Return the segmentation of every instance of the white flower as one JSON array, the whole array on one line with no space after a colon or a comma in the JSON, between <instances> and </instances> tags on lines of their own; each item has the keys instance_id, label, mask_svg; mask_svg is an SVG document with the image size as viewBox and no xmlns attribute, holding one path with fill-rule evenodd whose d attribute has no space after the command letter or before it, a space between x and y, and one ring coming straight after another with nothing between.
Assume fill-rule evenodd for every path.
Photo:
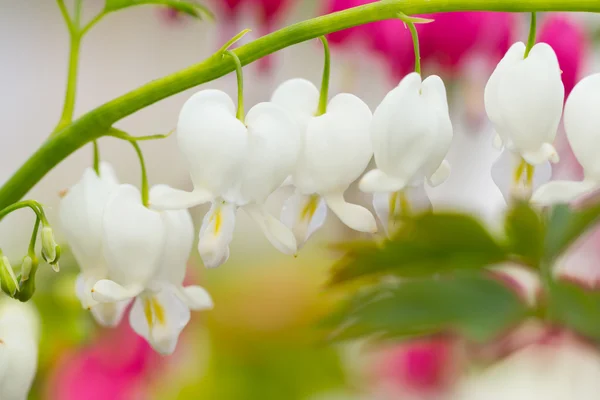
<instances>
[{"instance_id":1,"label":"white flower","mask_svg":"<svg viewBox=\"0 0 600 400\"><path fill-rule=\"evenodd\" d=\"M283 253L292 254L296 252L296 241L291 232L275 218L265 211L264 204L269 195L280 186L291 173L297 161L300 143L300 133L297 125L284 109L272 103L259 103L248 112L244 123L237 119L233 101L226 93L215 90L205 90L194 95L186 102L181 111L177 127L177 137L180 149L188 163L194 187L192 192L170 189L163 190L154 197L152 204L156 209L171 210L187 208L211 201L213 206L205 218L200 234L199 250L205 264L210 267L219 265L227 260L229 251L228 246L233 233L236 209L240 207L254 219L272 244Z\"/></svg>"},{"instance_id":2,"label":"white flower","mask_svg":"<svg viewBox=\"0 0 600 400\"><path fill-rule=\"evenodd\" d=\"M374 205L380 218L388 215L383 222L387 225L391 207L396 209L396 202L406 194L399 192L411 187L421 188L408 190L415 193L410 197L426 197L423 188L425 178L433 186L440 184L449 176L450 166L445 159L453 137L453 130L449 115L446 92L443 82L438 76L433 75L422 81L419 73L411 73L404 78L396 88L389 92L374 113L371 131L374 154L377 168L365 174L360 183L360 190L374 194ZM402 208L402 204L398 204L398 208Z\"/></svg>"},{"instance_id":3,"label":"white flower","mask_svg":"<svg viewBox=\"0 0 600 400\"><path fill-rule=\"evenodd\" d=\"M507 148L505 148L493 164L491 171L492 179L502 194L506 202L510 202L512 198L529 199L534 191L546 183L551 179L552 169L550 162L546 161L534 167L526 163L521 156Z\"/></svg>"},{"instance_id":4,"label":"white flower","mask_svg":"<svg viewBox=\"0 0 600 400\"><path fill-rule=\"evenodd\" d=\"M559 400L569 399L588 400L597 399L600 391L600 359L595 348L587 348L583 345L567 343L532 345L512 355L480 373L472 375L462 382L454 398L458 400L485 400L530 399Z\"/></svg>"},{"instance_id":5,"label":"white flower","mask_svg":"<svg viewBox=\"0 0 600 400\"><path fill-rule=\"evenodd\" d=\"M525 59L526 46L519 41L511 47L495 69L485 88L485 105L488 116L493 124L498 136L496 141L501 142L509 149L517 153L529 164L537 165L549 160L557 163L558 156L552 144L561 118L564 96L564 87L561 80L561 73L556 55L551 47L544 43L535 44Z\"/></svg>"},{"instance_id":6,"label":"white flower","mask_svg":"<svg viewBox=\"0 0 600 400\"><path fill-rule=\"evenodd\" d=\"M336 96L329 102L326 114L316 116L319 100L319 92L311 82L301 79L293 79L283 83L277 88L272 97L273 102L282 106L292 114L301 128L302 136L302 144L299 158L291 179L297 192L287 201L282 213L282 219L293 231L299 244L303 244L314 230L321 226L326 216L323 202L350 228L364 232L376 232L376 220L365 207L345 202L344 192L364 171L372 156L372 149L369 132L372 115L367 105L356 96L344 93Z\"/></svg>"},{"instance_id":7,"label":"white flower","mask_svg":"<svg viewBox=\"0 0 600 400\"><path fill-rule=\"evenodd\" d=\"M188 258L193 245L194 229L188 210L168 211L158 211L146 208L142 203L140 193L135 187L128 185L121 185L114 191L105 208L102 226L102 239L104 256L107 261L108 278L97 281L93 286L92 295L97 302L112 304L136 298L130 314L130 323L136 332L147 339L154 349L162 354L171 354L175 349L179 335L190 319L190 310L212 309L212 300L206 291L198 286L182 287ZM150 192L150 200L156 195L170 189L165 186L155 186Z\"/></svg>"},{"instance_id":8,"label":"white flower","mask_svg":"<svg viewBox=\"0 0 600 400\"><path fill-rule=\"evenodd\" d=\"M0 303L0 400L26 400L36 372L37 366L39 323L39 317L35 309L29 304L16 301L5 297Z\"/></svg>"},{"instance_id":9,"label":"white flower","mask_svg":"<svg viewBox=\"0 0 600 400\"><path fill-rule=\"evenodd\" d=\"M130 324L137 333L146 338L155 350L162 354L171 354L175 349L179 335L190 319L190 310L203 310L212 308L213 304L210 295L201 286L182 286L184 280L187 262L193 245L194 237L194 227L190 216L187 210L165 211L160 213L165 227L165 241L157 272L148 288L136 298L130 314ZM161 190L163 189L158 186L153 188L150 195Z\"/></svg>"},{"instance_id":10,"label":"white flower","mask_svg":"<svg viewBox=\"0 0 600 400\"><path fill-rule=\"evenodd\" d=\"M108 270L102 250L102 221L105 207L111 194L118 186L118 182L111 165L104 163L100 163L100 177L91 167L85 170L80 181L71 188L61 201L60 205L59 214L62 230L68 242L81 271L77 278L76 285L76 293L80 300L83 307L91 310L94 317L101 325L110 326L116 326L121 320L127 305L127 301L112 303L99 303L92 298L91 290L96 281L107 278Z\"/></svg>"},{"instance_id":11,"label":"white flower","mask_svg":"<svg viewBox=\"0 0 600 400\"><path fill-rule=\"evenodd\" d=\"M574 88L569 96L565 105L564 121L567 138L575 156L584 169L584 180L580 182L566 181L557 181L551 182L539 188L532 198L532 202L542 205L547 205L555 203L565 203L573 200L600 187L600 145L600 138L598 134L598 126L600 126L600 74L593 74L580 81Z\"/></svg>"}]
</instances>

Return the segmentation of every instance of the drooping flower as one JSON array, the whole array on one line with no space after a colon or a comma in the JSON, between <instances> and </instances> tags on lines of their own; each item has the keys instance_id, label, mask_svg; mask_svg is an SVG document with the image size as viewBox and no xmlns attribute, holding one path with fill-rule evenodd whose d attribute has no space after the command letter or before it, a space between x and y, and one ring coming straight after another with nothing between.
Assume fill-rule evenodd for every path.
<instances>
[{"instance_id":1,"label":"drooping flower","mask_svg":"<svg viewBox=\"0 0 600 400\"><path fill-rule=\"evenodd\" d=\"M373 201L380 217L387 215L389 219L394 219L397 209L405 208L402 197L406 195L405 190L409 187L423 187L425 179L433 186L440 184L450 175L450 165L445 159L452 140L453 132L448 110L445 86L438 76L431 76L422 81L419 73L411 73L403 79L397 87L388 93L375 112L371 126L372 141L377 168L367 173L360 182L360 189L365 192L380 194ZM382 221L386 227L389 220Z\"/></svg>"},{"instance_id":2,"label":"drooping flower","mask_svg":"<svg viewBox=\"0 0 600 400\"><path fill-rule=\"evenodd\" d=\"M257 223L271 243L282 252L292 255L296 250L296 242L291 232L280 222L265 210L264 204L269 195L278 188L291 173L298 157L300 137L297 125L284 109L272 103L260 103L249 111L243 124L236 116L236 111L232 100L226 93L215 90L207 90L197 93L188 100L181 111L177 127L177 136L180 149L188 163L195 191L189 192L172 189L162 191L152 202L156 209L182 209L209 202L213 204L202 225L198 247L206 267L216 267L227 260L235 222L235 212L238 207L247 212Z\"/></svg>"},{"instance_id":3,"label":"drooping flower","mask_svg":"<svg viewBox=\"0 0 600 400\"><path fill-rule=\"evenodd\" d=\"M569 202L600 187L600 164L597 155L600 150L597 129L600 119L597 109L600 105L600 74L593 74L580 81L572 91L565 105L564 122L566 135L575 156L584 169L584 180L579 182L569 181L553 181L539 188L532 197L532 202L542 205Z\"/></svg>"},{"instance_id":4,"label":"drooping flower","mask_svg":"<svg viewBox=\"0 0 600 400\"><path fill-rule=\"evenodd\" d=\"M344 198L344 192L364 171L372 156L372 149L369 132L372 114L368 106L360 99L354 95L343 93L336 96L330 101L324 114L318 116L319 90L310 82L303 79L292 79L281 84L275 91L272 97L273 102L280 105L293 115L301 129L303 142L299 158L291 179L297 191L286 201L282 214L282 221L293 230L298 245L303 244L314 230L321 226L326 216L325 204L335 213L342 222L352 229L363 232L373 232L377 230L375 221L371 213L364 207L346 202Z\"/></svg>"},{"instance_id":5,"label":"drooping flower","mask_svg":"<svg viewBox=\"0 0 600 400\"><path fill-rule=\"evenodd\" d=\"M191 218L187 210L157 212L142 205L140 193L135 187L128 185L121 185L114 191L105 208L102 226L102 244L104 256L107 260L108 278L97 281L92 288L92 295L95 300L102 303L111 303L135 300L130 315L130 322L134 330L148 341L156 351L162 354L171 354L175 349L179 335L190 319L190 310L199 310L212 308L212 300L206 291L198 286L182 287L187 262L193 243L194 232ZM150 199L157 194L171 189L165 186L156 186L151 190Z\"/></svg>"},{"instance_id":6,"label":"drooping flower","mask_svg":"<svg viewBox=\"0 0 600 400\"><path fill-rule=\"evenodd\" d=\"M0 398L4 400L21 400L26 399L34 379L37 367L39 324L39 317L35 309L29 304L5 298L0 303Z\"/></svg>"},{"instance_id":7,"label":"drooping flower","mask_svg":"<svg viewBox=\"0 0 600 400\"><path fill-rule=\"evenodd\" d=\"M120 321L127 306L128 302L119 302L102 304L94 300L91 295L91 289L97 281L108 277L108 270L105 258L102 252L102 221L105 208L111 194L119 185L113 169L108 163L100 163L100 176L91 167L85 170L80 181L71 188L61 200L59 214L63 232L70 246L74 256L81 270L76 282L76 293L83 307L91 310L94 317L101 325L110 326L116 326Z\"/></svg>"},{"instance_id":8,"label":"drooping flower","mask_svg":"<svg viewBox=\"0 0 600 400\"><path fill-rule=\"evenodd\" d=\"M486 111L498 135L497 142L501 141L508 149L518 154L529 164L535 166L547 161L558 162L558 156L552 144L554 140L561 117L564 97L564 88L560 76L560 70L556 55L550 46L544 43L536 44L525 58L526 45L519 41L511 47L495 69L485 88L485 103Z\"/></svg>"}]
</instances>

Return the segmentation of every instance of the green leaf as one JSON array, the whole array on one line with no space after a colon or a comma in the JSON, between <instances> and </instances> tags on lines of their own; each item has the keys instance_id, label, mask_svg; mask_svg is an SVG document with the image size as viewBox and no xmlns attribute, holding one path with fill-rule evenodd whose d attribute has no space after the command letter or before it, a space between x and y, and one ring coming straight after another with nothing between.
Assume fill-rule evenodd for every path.
<instances>
[{"instance_id":1,"label":"green leaf","mask_svg":"<svg viewBox=\"0 0 600 400\"><path fill-rule=\"evenodd\" d=\"M473 340L485 341L518 323L528 315L528 309L515 293L498 281L479 274L461 274L457 276L433 279L409 281L399 284L394 288L379 286L353 297L336 313L330 316L324 323L326 327L336 327L333 337L339 340L351 339L373 335L384 337L400 337L440 333L450 330L455 330Z\"/></svg>"},{"instance_id":2,"label":"green leaf","mask_svg":"<svg viewBox=\"0 0 600 400\"><path fill-rule=\"evenodd\" d=\"M171 7L179 11L194 17L201 18L203 14L213 20L214 16L208 8L191 0L106 0L105 8L105 12L111 12L134 6L145 5L161 5Z\"/></svg>"},{"instance_id":3,"label":"green leaf","mask_svg":"<svg viewBox=\"0 0 600 400\"><path fill-rule=\"evenodd\" d=\"M480 222L470 216L457 214L435 214L427 213L405 221L397 235L390 240L380 244L369 242L356 242L346 247L348 251L345 257L334 267L330 281L333 285L358 278L388 274L404 277L412 277L431 276L436 274L458 270L474 270L506 260L508 256L506 249L495 240Z\"/></svg>"},{"instance_id":4,"label":"green leaf","mask_svg":"<svg viewBox=\"0 0 600 400\"><path fill-rule=\"evenodd\" d=\"M548 310L550 319L557 323L568 327L583 335L596 340L600 340L600 291L588 289L576 283L567 281L555 281L550 287L550 294L548 304Z\"/></svg>"},{"instance_id":5,"label":"green leaf","mask_svg":"<svg viewBox=\"0 0 600 400\"><path fill-rule=\"evenodd\" d=\"M505 230L507 237L509 251L515 255L521 258L529 265L539 267L544 251L545 226L541 216L528 202L517 202L508 211L505 222Z\"/></svg>"},{"instance_id":6,"label":"green leaf","mask_svg":"<svg viewBox=\"0 0 600 400\"><path fill-rule=\"evenodd\" d=\"M600 216L600 204L585 208L576 210L564 204L555 206L550 209L544 251L544 256L549 260L554 260L590 228L597 223Z\"/></svg>"}]
</instances>

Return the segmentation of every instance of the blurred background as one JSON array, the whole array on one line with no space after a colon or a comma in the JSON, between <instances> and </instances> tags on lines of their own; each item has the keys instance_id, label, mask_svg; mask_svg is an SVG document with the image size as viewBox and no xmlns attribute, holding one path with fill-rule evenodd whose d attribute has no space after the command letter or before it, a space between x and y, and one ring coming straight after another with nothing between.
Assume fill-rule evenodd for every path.
<instances>
[{"instance_id":1,"label":"blurred background","mask_svg":"<svg viewBox=\"0 0 600 400\"><path fill-rule=\"evenodd\" d=\"M205 270L196 253L189 262L188 280L205 286L214 297L215 310L196 314L182 335L175 355L159 357L125 322L115 330L100 329L76 299L73 288L78 268L66 252L60 275L45 269L38 276L38 289L34 298L42 323L38 373L30 398L59 400L132 399L299 399L322 400L353 399L443 399L444 389L453 381L461 359L461 347L441 337L380 349L358 343L346 346L325 344L314 326L339 295L323 290L327 272L338 256L327 245L354 237L332 216L295 259L275 251L247 218L240 214L229 261L219 269ZM248 41L281 26L361 3L357 1L297 0L278 2L204 0L217 15L216 22L199 21L162 7L135 7L108 16L87 35L82 46L76 116L141 85L203 60L245 27L254 30L242 40ZM440 14L431 26L420 26L425 75L439 73L447 82L455 138L449 157L453 170L449 181L434 189L427 188L435 208L467 209L493 224L505 202L490 178L490 167L499 154L492 146L492 135L483 106L483 88L492 70L512 42L526 38L528 16L486 13ZM65 91L69 35L54 0L0 0L0 138L0 184L7 179L47 137L59 120ZM332 35L332 95L346 90L360 96L374 110L385 94L414 66L409 32L400 21L386 21ZM539 40L550 42L559 56L567 92L579 78L599 64L593 51L597 19L587 15L541 15ZM319 84L322 71L322 49L318 41L308 41L244 68L247 107L268 99L278 84L291 77L302 77ZM73 185L92 162L92 146L79 150L49 174L27 196L46 204L51 222L57 223L58 192ZM177 150L175 138L142 143L151 184L164 183L180 188L190 188L189 178ZM119 122L116 126L134 135L165 134L174 128L180 107L197 87L157 103ZM13 259L18 261L26 250L33 219L25 212L13 214L0 223L1 248ZM139 183L139 164L129 145L105 137L99 142L102 159L113 164L122 182ZM562 159L554 176L577 177L581 172L558 136ZM203 86L235 93L236 82L233 74ZM84 16L89 19L104 6L101 0L86 0ZM270 201L274 214L281 208L282 197L275 195ZM350 196L367 205L369 198L352 189ZM206 208L193 209L197 227Z\"/></svg>"}]
</instances>

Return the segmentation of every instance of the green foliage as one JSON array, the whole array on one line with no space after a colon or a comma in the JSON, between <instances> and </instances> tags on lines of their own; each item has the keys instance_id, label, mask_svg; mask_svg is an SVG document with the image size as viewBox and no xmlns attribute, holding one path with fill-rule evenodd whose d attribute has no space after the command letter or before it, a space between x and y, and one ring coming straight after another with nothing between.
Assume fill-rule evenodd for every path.
<instances>
[{"instance_id":1,"label":"green foliage","mask_svg":"<svg viewBox=\"0 0 600 400\"><path fill-rule=\"evenodd\" d=\"M464 273L456 276L437 279L424 279L402 282L391 288L387 285L379 285L350 299L338 312L325 321L327 327L340 327L334 335L335 339L350 339L375 334L387 337L398 337L439 333L450 330L454 330L474 340L486 341L517 323L527 315L528 310L515 293L500 282L480 274Z\"/></svg>"},{"instance_id":2,"label":"green foliage","mask_svg":"<svg viewBox=\"0 0 600 400\"><path fill-rule=\"evenodd\" d=\"M349 246L346 256L334 267L331 280L333 284L345 282L353 279L386 274L391 274L401 277L421 277L461 270L476 270L508 259L509 255L506 248L486 230L480 222L468 215L452 214L436 214L426 213L413 218L404 220L399 231L395 237L380 244L369 242L354 243Z\"/></svg>"},{"instance_id":3,"label":"green foliage","mask_svg":"<svg viewBox=\"0 0 600 400\"><path fill-rule=\"evenodd\" d=\"M538 267L543 256L545 235L546 229L542 216L526 202L518 202L508 210L505 221L505 228L508 251L529 265Z\"/></svg>"},{"instance_id":4,"label":"green foliage","mask_svg":"<svg viewBox=\"0 0 600 400\"><path fill-rule=\"evenodd\" d=\"M581 209L574 209L565 204L552 207L549 212L546 241L545 240L544 255L547 260L554 260L597 222L600 216L600 204L595 205Z\"/></svg>"},{"instance_id":5,"label":"green foliage","mask_svg":"<svg viewBox=\"0 0 600 400\"><path fill-rule=\"evenodd\" d=\"M548 315L552 322L568 327L579 333L592 339L600 341L600 291L587 288L575 282L564 281L558 280L551 285L549 289L548 304Z\"/></svg>"},{"instance_id":6,"label":"green foliage","mask_svg":"<svg viewBox=\"0 0 600 400\"><path fill-rule=\"evenodd\" d=\"M111 12L134 6L143 5L162 5L174 8L178 11L197 18L202 18L202 16L206 16L213 20L214 16L210 10L204 6L191 0L106 0L105 12Z\"/></svg>"}]
</instances>

